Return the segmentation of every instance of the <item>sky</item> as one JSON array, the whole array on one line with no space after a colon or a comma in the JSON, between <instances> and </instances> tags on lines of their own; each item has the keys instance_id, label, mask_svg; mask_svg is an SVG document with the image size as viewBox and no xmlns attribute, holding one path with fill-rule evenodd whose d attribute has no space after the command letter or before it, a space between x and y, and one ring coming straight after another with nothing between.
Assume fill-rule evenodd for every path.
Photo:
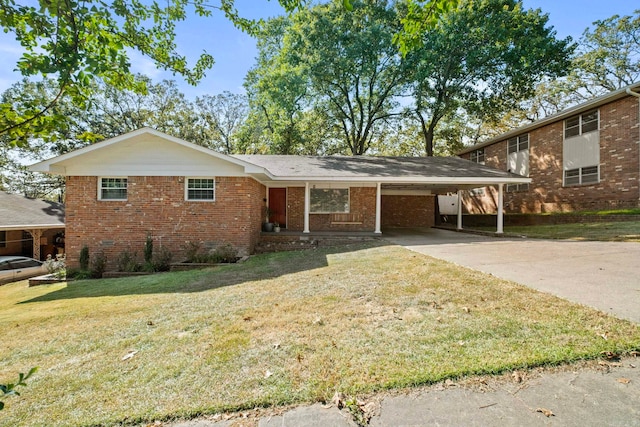
<instances>
[{"instance_id":1,"label":"sky","mask_svg":"<svg viewBox=\"0 0 640 427\"><path fill-rule=\"evenodd\" d=\"M226 91L234 93L243 93L244 89L242 85L246 74L253 64L257 53L254 39L238 30L220 13L215 13L209 18L189 17L177 27L177 43L179 52L187 57L192 65L203 51L213 55L216 62L197 87L190 86L179 77L157 69L151 61L135 53L131 58L133 70L145 74L154 80L169 79L176 80L181 90L190 99L206 94L213 95ZM575 40L579 39L584 30L597 20L603 20L615 14L622 15L631 15L639 6L633 6L634 0L522 0L525 8L540 9L549 15L549 24L555 28L558 38L571 37ZM22 77L14 71L18 59L22 52L10 33L0 33L0 93ZM236 5L241 15L250 18L268 18L285 13L276 0L236 0Z\"/></svg>"}]
</instances>

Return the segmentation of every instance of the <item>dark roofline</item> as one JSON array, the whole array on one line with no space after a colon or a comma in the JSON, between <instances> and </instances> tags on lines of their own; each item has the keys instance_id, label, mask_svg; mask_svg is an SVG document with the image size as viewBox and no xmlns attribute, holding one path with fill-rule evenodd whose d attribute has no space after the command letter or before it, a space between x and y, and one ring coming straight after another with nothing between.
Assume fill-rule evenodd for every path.
<instances>
[{"instance_id":1,"label":"dark roofline","mask_svg":"<svg viewBox=\"0 0 640 427\"><path fill-rule=\"evenodd\" d=\"M475 150L481 148L503 141L514 136L516 136L564 119L573 115L579 114L589 110L624 98L630 96L628 90L636 91L640 90L640 82L639 82L594 98L590 100L528 124L485 141L466 148L458 152L457 155L465 154Z\"/></svg>"}]
</instances>

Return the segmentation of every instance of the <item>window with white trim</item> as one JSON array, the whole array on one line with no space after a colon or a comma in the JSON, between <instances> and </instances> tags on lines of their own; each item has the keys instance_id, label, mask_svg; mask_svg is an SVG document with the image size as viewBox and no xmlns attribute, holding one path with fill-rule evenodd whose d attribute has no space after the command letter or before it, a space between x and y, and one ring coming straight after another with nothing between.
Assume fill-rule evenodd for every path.
<instances>
[{"instance_id":1,"label":"window with white trim","mask_svg":"<svg viewBox=\"0 0 640 427\"><path fill-rule=\"evenodd\" d=\"M310 213L350 213L350 192L349 188L310 188Z\"/></svg>"},{"instance_id":2,"label":"window with white trim","mask_svg":"<svg viewBox=\"0 0 640 427\"><path fill-rule=\"evenodd\" d=\"M186 181L186 200L193 201L215 201L215 178L188 178Z\"/></svg>"},{"instance_id":3,"label":"window with white trim","mask_svg":"<svg viewBox=\"0 0 640 427\"><path fill-rule=\"evenodd\" d=\"M470 160L473 162L485 165L485 152L484 148L480 148L480 149L475 150L470 153Z\"/></svg>"},{"instance_id":4,"label":"window with white trim","mask_svg":"<svg viewBox=\"0 0 640 427\"><path fill-rule=\"evenodd\" d=\"M529 146L529 134L524 134L508 139L508 154L515 153L521 151L528 150Z\"/></svg>"},{"instance_id":5,"label":"window with white trim","mask_svg":"<svg viewBox=\"0 0 640 427\"><path fill-rule=\"evenodd\" d=\"M528 191L529 189L529 184L527 183L523 183L521 184L507 184L506 187L506 192L515 192Z\"/></svg>"},{"instance_id":6,"label":"window with white trim","mask_svg":"<svg viewBox=\"0 0 640 427\"><path fill-rule=\"evenodd\" d=\"M585 134L599 129L599 111L597 109L567 118L564 122L564 134L565 138L569 138Z\"/></svg>"},{"instance_id":7,"label":"window with white trim","mask_svg":"<svg viewBox=\"0 0 640 427\"><path fill-rule=\"evenodd\" d=\"M593 184L599 182L599 166L589 166L566 170L564 172L564 185L567 186L578 185Z\"/></svg>"},{"instance_id":8,"label":"window with white trim","mask_svg":"<svg viewBox=\"0 0 640 427\"><path fill-rule=\"evenodd\" d=\"M102 200L127 200L128 179L119 177L104 177L100 178L99 199Z\"/></svg>"}]
</instances>

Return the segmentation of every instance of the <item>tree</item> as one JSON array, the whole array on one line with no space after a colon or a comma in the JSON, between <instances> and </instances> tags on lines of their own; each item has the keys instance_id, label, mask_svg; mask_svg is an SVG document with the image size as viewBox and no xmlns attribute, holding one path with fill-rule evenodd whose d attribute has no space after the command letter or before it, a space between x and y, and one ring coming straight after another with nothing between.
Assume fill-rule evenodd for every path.
<instances>
[{"instance_id":1,"label":"tree","mask_svg":"<svg viewBox=\"0 0 640 427\"><path fill-rule=\"evenodd\" d=\"M354 155L365 154L379 133L376 128L384 126L384 121L397 113L395 96L401 92L404 81L404 63L392 40L394 35L400 28L395 12L385 1L353 1L352 11L347 12L338 1L298 11L287 20L274 23L258 36L259 46L265 51L247 79L250 94L263 108L269 124L284 143L285 148L294 146L303 136L296 124L300 116L309 111L324 112L330 125L340 133L344 151ZM280 132L273 127L274 121L282 124Z\"/></svg>"},{"instance_id":2,"label":"tree","mask_svg":"<svg viewBox=\"0 0 640 427\"><path fill-rule=\"evenodd\" d=\"M286 17L276 17L266 22L257 34L258 55L255 66L249 71L245 79L245 86L251 106L253 125L261 128L263 134L268 138L269 152L276 154L295 154L304 149L304 133L300 126L301 119L308 105L306 101L308 93L308 76L305 64L294 64L286 50L285 37L292 22Z\"/></svg>"},{"instance_id":3,"label":"tree","mask_svg":"<svg viewBox=\"0 0 640 427\"><path fill-rule=\"evenodd\" d=\"M189 14L208 16L217 8L238 27L246 31L253 31L259 23L242 17L235 8L234 0L220 0L218 5L211 5L205 0L170 0L165 3L128 0L99 1L95 0L40 0L21 4L13 0L0 0L0 26L4 31L13 33L25 52L18 62L17 67L24 77L53 75L58 84L58 92L52 96L41 110L23 114L11 108L10 104L0 104L0 134L7 134L22 144L26 136L46 136L50 130L55 129L56 123L47 112L63 98L68 97L78 106L84 105L92 92L92 86L98 79L115 88L144 93L146 89L143 81L136 80L130 69L129 50L134 50L151 59L158 67L182 75L190 84L196 84L214 63L213 57L204 51L191 68L187 58L179 54L175 41L176 23L186 19ZM288 13L300 6L302 0L278 0ZM345 0L345 7L349 7L349 2Z\"/></svg>"},{"instance_id":4,"label":"tree","mask_svg":"<svg viewBox=\"0 0 640 427\"><path fill-rule=\"evenodd\" d=\"M385 1L367 1L353 2L353 12L347 13L335 3L300 11L292 17L293 23L287 34L285 52L289 54L294 64L306 66L313 103L323 106L328 116L340 129L343 141L352 155L361 155L366 153L377 133L375 128L384 126L385 120L398 113L396 96L401 94L405 80L405 63L393 42L393 37L401 28L394 9Z\"/></svg>"},{"instance_id":5,"label":"tree","mask_svg":"<svg viewBox=\"0 0 640 427\"><path fill-rule=\"evenodd\" d=\"M514 0L470 0L461 2L457 8L442 14L437 24L423 34L421 42L406 52L413 64L413 94L415 99L414 112L421 125L425 152L429 156L434 154L434 136L439 122L446 116L461 113L491 119L516 107L520 101L531 96L537 83L543 78L563 75L569 67L569 56L572 50L571 39L557 40L552 29L546 25L549 18L538 10L523 10L521 3Z\"/></svg>"},{"instance_id":6,"label":"tree","mask_svg":"<svg viewBox=\"0 0 640 427\"><path fill-rule=\"evenodd\" d=\"M623 16L615 15L607 19L594 22L594 28L585 30L579 42L576 56L574 60L574 72L570 80L586 99L630 85L640 80L640 10L636 10L634 16Z\"/></svg>"},{"instance_id":7,"label":"tree","mask_svg":"<svg viewBox=\"0 0 640 427\"><path fill-rule=\"evenodd\" d=\"M248 114L248 102L246 96L235 94L226 91L221 94L212 96L206 95L196 98L196 109L195 113L201 122L199 126L207 136L208 147L223 153L230 154L237 153L238 149L235 144L234 139L236 134L246 118Z\"/></svg>"}]
</instances>

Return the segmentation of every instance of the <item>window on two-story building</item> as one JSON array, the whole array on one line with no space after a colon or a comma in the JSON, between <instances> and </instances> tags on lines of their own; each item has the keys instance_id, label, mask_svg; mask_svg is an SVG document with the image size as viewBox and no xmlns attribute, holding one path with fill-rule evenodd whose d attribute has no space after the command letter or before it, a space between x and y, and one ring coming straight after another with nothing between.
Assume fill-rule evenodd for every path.
<instances>
[{"instance_id":1,"label":"window on two-story building","mask_svg":"<svg viewBox=\"0 0 640 427\"><path fill-rule=\"evenodd\" d=\"M99 185L98 198L101 200L127 200L127 193L128 179L120 177L103 177L99 179Z\"/></svg>"},{"instance_id":2,"label":"window on two-story building","mask_svg":"<svg viewBox=\"0 0 640 427\"><path fill-rule=\"evenodd\" d=\"M473 162L485 165L485 152L484 148L480 148L480 149L475 150L470 153L470 160Z\"/></svg>"},{"instance_id":3,"label":"window on two-story building","mask_svg":"<svg viewBox=\"0 0 640 427\"><path fill-rule=\"evenodd\" d=\"M215 201L215 178L188 178L186 181L186 200L193 201Z\"/></svg>"},{"instance_id":4,"label":"window on two-story building","mask_svg":"<svg viewBox=\"0 0 640 427\"><path fill-rule=\"evenodd\" d=\"M600 159L599 110L595 109L565 119L564 124L563 165L563 185L568 186L592 184L600 182Z\"/></svg>"},{"instance_id":5,"label":"window on two-story building","mask_svg":"<svg viewBox=\"0 0 640 427\"><path fill-rule=\"evenodd\" d=\"M507 171L526 177L529 177L529 134L521 134L507 140ZM529 188L529 183L523 184L510 184L506 186L506 192L523 191L527 191Z\"/></svg>"}]
</instances>

